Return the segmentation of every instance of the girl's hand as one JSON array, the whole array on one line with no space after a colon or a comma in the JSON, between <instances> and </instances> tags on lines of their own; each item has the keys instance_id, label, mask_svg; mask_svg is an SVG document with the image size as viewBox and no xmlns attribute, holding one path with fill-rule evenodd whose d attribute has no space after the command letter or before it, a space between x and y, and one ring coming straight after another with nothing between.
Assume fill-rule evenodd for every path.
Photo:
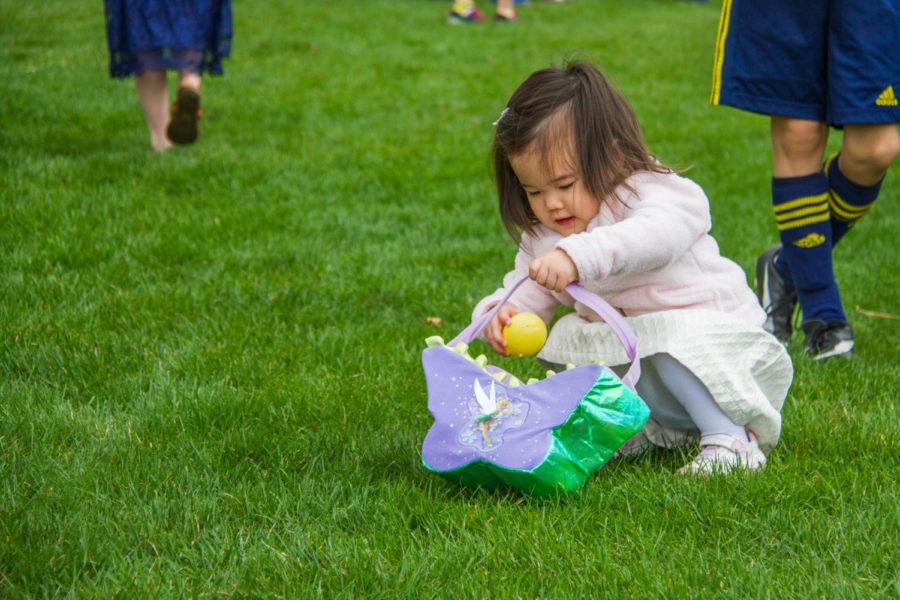
<instances>
[{"instance_id":1,"label":"girl's hand","mask_svg":"<svg viewBox=\"0 0 900 600\"><path fill-rule=\"evenodd\" d=\"M567 285L578 280L578 274L576 266L569 256L562 250L556 249L534 260L531 264L529 270L529 277L543 287L560 293L564 291Z\"/></svg>"},{"instance_id":2,"label":"girl's hand","mask_svg":"<svg viewBox=\"0 0 900 600\"><path fill-rule=\"evenodd\" d=\"M507 355L506 346L506 342L502 334L502 330L512 317L520 312L517 308L509 303L507 303L501 308L488 325L485 330L485 335L488 342L495 351L502 355Z\"/></svg>"}]
</instances>

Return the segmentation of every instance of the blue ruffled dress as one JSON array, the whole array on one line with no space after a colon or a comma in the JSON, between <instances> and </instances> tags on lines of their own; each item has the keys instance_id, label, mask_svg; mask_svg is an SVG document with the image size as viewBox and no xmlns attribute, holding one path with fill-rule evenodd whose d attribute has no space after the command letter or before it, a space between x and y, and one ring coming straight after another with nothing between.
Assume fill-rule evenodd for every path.
<instances>
[{"instance_id":1,"label":"blue ruffled dress","mask_svg":"<svg viewBox=\"0 0 900 600\"><path fill-rule=\"evenodd\" d=\"M148 70L185 70L200 73L223 74L221 59L229 56L232 34L231 0L104 0L110 61L110 73L112 77L125 77Z\"/></svg>"}]
</instances>

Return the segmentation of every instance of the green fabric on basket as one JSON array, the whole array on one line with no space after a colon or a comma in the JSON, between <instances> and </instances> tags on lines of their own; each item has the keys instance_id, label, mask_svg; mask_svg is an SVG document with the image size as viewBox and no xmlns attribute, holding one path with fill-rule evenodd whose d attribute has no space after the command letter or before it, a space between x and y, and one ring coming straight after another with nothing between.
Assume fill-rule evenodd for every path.
<instances>
[{"instance_id":1,"label":"green fabric on basket","mask_svg":"<svg viewBox=\"0 0 900 600\"><path fill-rule=\"evenodd\" d=\"M613 374L604 370L564 423L551 431L552 443L544 459L535 468L528 470L510 469L482 460L477 460L450 471L440 471L433 469L422 460L426 468L458 484L492 490L504 487L509 487L537 497L547 497L581 490L589 476L607 462L617 449L626 441L642 429L649 417L649 409L636 393L627 387Z\"/></svg>"}]
</instances>

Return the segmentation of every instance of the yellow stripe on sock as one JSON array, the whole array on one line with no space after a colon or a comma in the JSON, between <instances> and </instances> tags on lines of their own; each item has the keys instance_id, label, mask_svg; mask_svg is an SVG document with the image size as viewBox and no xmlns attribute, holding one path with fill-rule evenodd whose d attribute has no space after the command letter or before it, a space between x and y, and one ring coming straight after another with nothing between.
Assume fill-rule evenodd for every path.
<instances>
[{"instance_id":1,"label":"yellow stripe on sock","mask_svg":"<svg viewBox=\"0 0 900 600\"><path fill-rule=\"evenodd\" d=\"M819 195L803 197L783 203L774 206L774 210L777 215L786 211L803 206L825 203L828 194L827 192Z\"/></svg>"},{"instance_id":2,"label":"yellow stripe on sock","mask_svg":"<svg viewBox=\"0 0 900 600\"><path fill-rule=\"evenodd\" d=\"M718 105L721 93L722 79L722 71L724 62L725 44L728 33L732 0L723 0L717 36L716 47L713 70L713 80L710 101L711 105Z\"/></svg>"},{"instance_id":3,"label":"yellow stripe on sock","mask_svg":"<svg viewBox=\"0 0 900 600\"><path fill-rule=\"evenodd\" d=\"M804 216L828 210L828 204L825 200L815 205L809 206L786 212L780 213L776 213L776 220L780 223Z\"/></svg>"},{"instance_id":4,"label":"yellow stripe on sock","mask_svg":"<svg viewBox=\"0 0 900 600\"><path fill-rule=\"evenodd\" d=\"M837 192L832 189L829 194L829 202L839 210L835 212L843 212L849 214L856 214L860 216L864 215L873 205L875 201L869 203L864 205L852 205L843 200Z\"/></svg>"},{"instance_id":5,"label":"yellow stripe on sock","mask_svg":"<svg viewBox=\"0 0 900 600\"><path fill-rule=\"evenodd\" d=\"M830 214L827 210L823 213L785 223L778 223L777 228L778 226L779 231L783 231L802 227L811 224L826 221L830 219Z\"/></svg>"},{"instance_id":6,"label":"yellow stripe on sock","mask_svg":"<svg viewBox=\"0 0 900 600\"><path fill-rule=\"evenodd\" d=\"M874 205L874 201L866 205L859 207L847 208L850 206L845 202L832 190L828 200L829 207L836 218L845 221L855 221L863 217Z\"/></svg>"}]
</instances>

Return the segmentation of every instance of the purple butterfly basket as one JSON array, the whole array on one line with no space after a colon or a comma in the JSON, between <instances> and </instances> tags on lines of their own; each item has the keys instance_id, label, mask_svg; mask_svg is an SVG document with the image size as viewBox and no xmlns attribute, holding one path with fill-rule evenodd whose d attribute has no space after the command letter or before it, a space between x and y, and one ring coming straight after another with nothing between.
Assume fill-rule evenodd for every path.
<instances>
[{"instance_id":1,"label":"purple butterfly basket","mask_svg":"<svg viewBox=\"0 0 900 600\"><path fill-rule=\"evenodd\" d=\"M621 445L641 429L649 418L649 409L634 391L634 385L640 375L636 338L623 317L603 300L576 284L569 285L566 290L573 298L596 312L611 327L625 347L632 364L622 379L604 367L594 364L577 367L525 384L501 368L487 364L483 355L473 360L467 353L468 346L525 279L516 284L494 309L472 324L446 345L439 343L423 351L422 357L428 395L428 408L435 421L423 441L422 460L425 468L461 485L490 489L508 487L533 496L546 496L580 490L591 473L601 467Z\"/></svg>"}]
</instances>

